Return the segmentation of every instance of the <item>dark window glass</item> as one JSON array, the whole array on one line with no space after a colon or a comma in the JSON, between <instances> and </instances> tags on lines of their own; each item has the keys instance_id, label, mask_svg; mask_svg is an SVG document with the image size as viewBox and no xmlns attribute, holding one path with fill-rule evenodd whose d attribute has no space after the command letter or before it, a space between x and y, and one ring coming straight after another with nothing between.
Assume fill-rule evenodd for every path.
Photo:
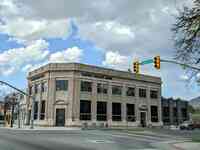
<instances>
[{"instance_id":1,"label":"dark window glass","mask_svg":"<svg viewBox=\"0 0 200 150\"><path fill-rule=\"evenodd\" d=\"M128 87L127 90L126 95L129 96L135 96L135 88L131 87Z\"/></svg>"},{"instance_id":2,"label":"dark window glass","mask_svg":"<svg viewBox=\"0 0 200 150\"><path fill-rule=\"evenodd\" d=\"M39 87L37 83L34 87L34 91L36 95L38 92L38 87Z\"/></svg>"},{"instance_id":3,"label":"dark window glass","mask_svg":"<svg viewBox=\"0 0 200 150\"><path fill-rule=\"evenodd\" d=\"M67 91L68 89L68 80L56 80L56 91Z\"/></svg>"},{"instance_id":4,"label":"dark window glass","mask_svg":"<svg viewBox=\"0 0 200 150\"><path fill-rule=\"evenodd\" d=\"M91 92L92 90L92 82L85 81L81 81L81 91L86 92Z\"/></svg>"},{"instance_id":5,"label":"dark window glass","mask_svg":"<svg viewBox=\"0 0 200 150\"><path fill-rule=\"evenodd\" d=\"M182 108L181 111L183 119L183 121L186 121L187 119L187 109L186 108Z\"/></svg>"},{"instance_id":6,"label":"dark window glass","mask_svg":"<svg viewBox=\"0 0 200 150\"><path fill-rule=\"evenodd\" d=\"M139 91L139 97L146 98L146 89L144 89L140 88Z\"/></svg>"},{"instance_id":7,"label":"dark window glass","mask_svg":"<svg viewBox=\"0 0 200 150\"><path fill-rule=\"evenodd\" d=\"M158 107L156 106L151 106L151 121L154 122L158 122Z\"/></svg>"},{"instance_id":8,"label":"dark window glass","mask_svg":"<svg viewBox=\"0 0 200 150\"><path fill-rule=\"evenodd\" d=\"M91 101L81 100L80 101L80 120L91 120Z\"/></svg>"},{"instance_id":9,"label":"dark window glass","mask_svg":"<svg viewBox=\"0 0 200 150\"><path fill-rule=\"evenodd\" d=\"M46 84L46 82L43 82L41 85L41 90L42 92L46 92L46 87L47 89Z\"/></svg>"},{"instance_id":10,"label":"dark window glass","mask_svg":"<svg viewBox=\"0 0 200 150\"><path fill-rule=\"evenodd\" d=\"M166 107L166 106L162 108L163 122L165 123L169 123L170 122L169 111L169 107Z\"/></svg>"},{"instance_id":11,"label":"dark window glass","mask_svg":"<svg viewBox=\"0 0 200 150\"><path fill-rule=\"evenodd\" d=\"M150 90L150 98L155 99L159 98L158 97L158 91L154 90Z\"/></svg>"},{"instance_id":12,"label":"dark window glass","mask_svg":"<svg viewBox=\"0 0 200 150\"><path fill-rule=\"evenodd\" d=\"M112 120L115 121L121 121L121 103L112 103Z\"/></svg>"},{"instance_id":13,"label":"dark window glass","mask_svg":"<svg viewBox=\"0 0 200 150\"><path fill-rule=\"evenodd\" d=\"M100 93L107 94L108 90L108 86L109 85L105 84L98 83L97 86L97 93Z\"/></svg>"},{"instance_id":14,"label":"dark window glass","mask_svg":"<svg viewBox=\"0 0 200 150\"><path fill-rule=\"evenodd\" d=\"M129 121L134 122L135 120L135 105L133 104L126 104L127 115L126 113L127 117L127 121Z\"/></svg>"},{"instance_id":15,"label":"dark window glass","mask_svg":"<svg viewBox=\"0 0 200 150\"><path fill-rule=\"evenodd\" d=\"M112 94L115 95L121 95L122 93L122 87L120 86L112 86Z\"/></svg>"},{"instance_id":16,"label":"dark window glass","mask_svg":"<svg viewBox=\"0 0 200 150\"><path fill-rule=\"evenodd\" d=\"M105 102L97 102L97 120L100 121L106 121L107 119L107 103Z\"/></svg>"},{"instance_id":17,"label":"dark window glass","mask_svg":"<svg viewBox=\"0 0 200 150\"><path fill-rule=\"evenodd\" d=\"M44 120L45 118L45 100L42 100L41 103L41 109L40 116L40 120Z\"/></svg>"},{"instance_id":18,"label":"dark window glass","mask_svg":"<svg viewBox=\"0 0 200 150\"><path fill-rule=\"evenodd\" d=\"M34 104L34 119L35 121L38 117L38 104L37 100Z\"/></svg>"}]
</instances>

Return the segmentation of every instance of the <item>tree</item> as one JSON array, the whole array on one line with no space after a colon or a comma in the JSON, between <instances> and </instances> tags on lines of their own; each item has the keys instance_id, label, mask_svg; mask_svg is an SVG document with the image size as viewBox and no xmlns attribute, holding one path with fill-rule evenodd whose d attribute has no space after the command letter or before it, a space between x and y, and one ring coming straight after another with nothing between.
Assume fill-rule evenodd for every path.
<instances>
[{"instance_id":1,"label":"tree","mask_svg":"<svg viewBox=\"0 0 200 150\"><path fill-rule=\"evenodd\" d=\"M176 22L173 26L172 30L174 34L175 38L176 55L175 59L177 59L187 64L191 64L199 66L200 64L200 0L194 0L193 3L194 5L191 7L185 7L181 10L179 10L179 13L177 17L176 18Z\"/></svg>"}]
</instances>

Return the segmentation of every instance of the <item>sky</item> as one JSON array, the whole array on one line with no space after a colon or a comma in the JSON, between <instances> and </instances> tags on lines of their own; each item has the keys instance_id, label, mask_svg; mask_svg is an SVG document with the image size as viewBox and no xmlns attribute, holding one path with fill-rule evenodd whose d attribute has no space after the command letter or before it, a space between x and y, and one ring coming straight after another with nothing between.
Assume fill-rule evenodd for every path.
<instances>
[{"instance_id":1,"label":"sky","mask_svg":"<svg viewBox=\"0 0 200 150\"><path fill-rule=\"evenodd\" d=\"M160 55L161 59L174 59L175 55L175 51L173 37L171 30L172 26L175 22L175 17L178 13L177 10L192 4L191 0L153 0L149 1L145 0L103 0L59 0L55 1L45 0L0 0L0 79L8 82L22 89L26 88L27 81L26 78L28 72L45 64L52 62L78 62L122 70L132 69L132 62L137 60L141 61L155 56ZM182 67L170 64L161 63L161 70L155 70L152 64L140 67L140 73L145 74L158 76L162 78L162 95L166 97L183 98L181 99L189 100L195 97L200 96L199 91L199 86L194 83L188 83L188 74Z\"/></svg>"}]
</instances>

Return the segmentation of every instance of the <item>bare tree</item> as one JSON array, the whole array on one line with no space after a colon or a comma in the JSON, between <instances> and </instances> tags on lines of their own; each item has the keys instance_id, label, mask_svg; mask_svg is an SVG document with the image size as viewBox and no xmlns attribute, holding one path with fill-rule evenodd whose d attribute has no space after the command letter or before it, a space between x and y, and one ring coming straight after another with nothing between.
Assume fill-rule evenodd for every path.
<instances>
[{"instance_id":1,"label":"bare tree","mask_svg":"<svg viewBox=\"0 0 200 150\"><path fill-rule=\"evenodd\" d=\"M191 7L186 7L186 6L181 10L179 10L179 14L176 19L176 23L173 26L172 31L174 32L175 38L176 55L176 59L177 59L185 63L190 64L196 65L200 65L200 0L194 0L193 3L194 5Z\"/></svg>"}]
</instances>

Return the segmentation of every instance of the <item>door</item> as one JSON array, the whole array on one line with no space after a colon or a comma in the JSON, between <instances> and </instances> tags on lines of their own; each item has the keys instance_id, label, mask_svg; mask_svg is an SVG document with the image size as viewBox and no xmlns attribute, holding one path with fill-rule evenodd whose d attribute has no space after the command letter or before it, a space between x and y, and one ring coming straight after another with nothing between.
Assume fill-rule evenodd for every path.
<instances>
[{"instance_id":1,"label":"door","mask_svg":"<svg viewBox=\"0 0 200 150\"><path fill-rule=\"evenodd\" d=\"M56 109L56 126L65 126L65 109Z\"/></svg>"},{"instance_id":2,"label":"door","mask_svg":"<svg viewBox=\"0 0 200 150\"><path fill-rule=\"evenodd\" d=\"M142 127L146 127L146 112L141 112L141 125Z\"/></svg>"}]
</instances>

